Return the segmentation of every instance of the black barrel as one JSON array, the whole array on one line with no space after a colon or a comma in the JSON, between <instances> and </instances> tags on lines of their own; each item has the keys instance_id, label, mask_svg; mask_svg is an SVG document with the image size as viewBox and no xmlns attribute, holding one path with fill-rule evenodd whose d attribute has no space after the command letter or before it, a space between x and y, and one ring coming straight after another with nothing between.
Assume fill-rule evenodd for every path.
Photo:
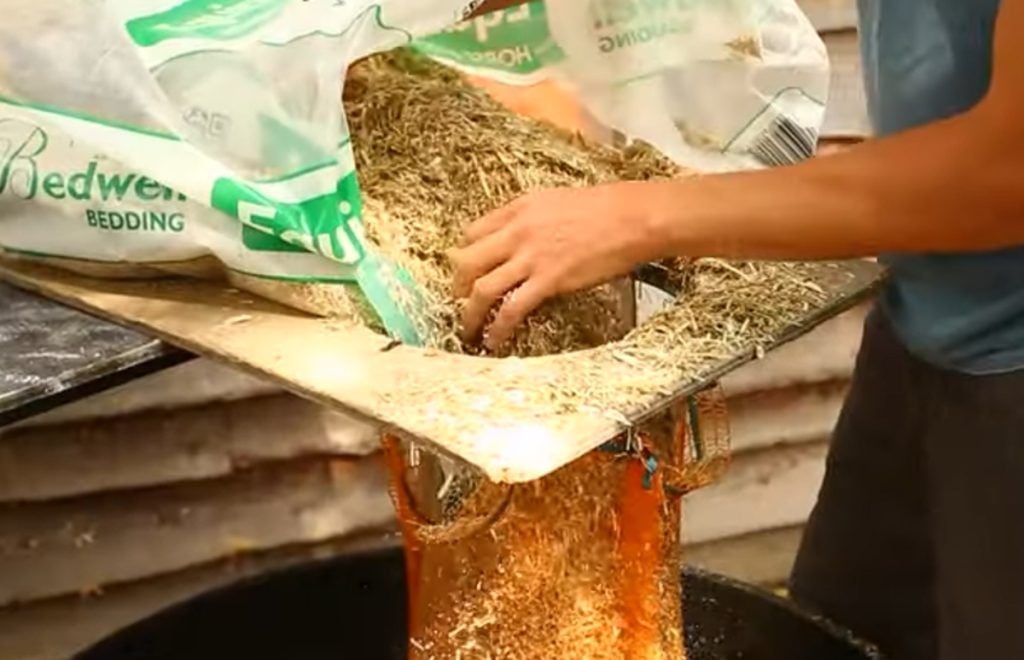
<instances>
[{"instance_id":1,"label":"black barrel","mask_svg":"<svg viewBox=\"0 0 1024 660\"><path fill-rule=\"evenodd\" d=\"M397 550L386 550L316 562L257 577L196 597L130 627L77 656L83 660L406 660L406 595L402 554ZM839 628L804 614L787 602L753 588L710 574L686 569L683 576L688 660L876 660L880 657Z\"/></svg>"}]
</instances>

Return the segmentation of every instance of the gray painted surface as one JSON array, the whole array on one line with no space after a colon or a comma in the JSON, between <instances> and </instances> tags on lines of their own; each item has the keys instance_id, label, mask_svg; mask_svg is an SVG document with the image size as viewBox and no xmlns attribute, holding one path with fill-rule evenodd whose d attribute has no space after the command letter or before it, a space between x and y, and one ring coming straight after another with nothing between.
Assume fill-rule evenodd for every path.
<instances>
[{"instance_id":1,"label":"gray painted surface","mask_svg":"<svg viewBox=\"0 0 1024 660\"><path fill-rule=\"evenodd\" d=\"M76 398L76 394L97 391L106 383L115 384L118 377L133 377L187 359L185 354L143 334L102 320L0 283L0 426L30 414Z\"/></svg>"}]
</instances>

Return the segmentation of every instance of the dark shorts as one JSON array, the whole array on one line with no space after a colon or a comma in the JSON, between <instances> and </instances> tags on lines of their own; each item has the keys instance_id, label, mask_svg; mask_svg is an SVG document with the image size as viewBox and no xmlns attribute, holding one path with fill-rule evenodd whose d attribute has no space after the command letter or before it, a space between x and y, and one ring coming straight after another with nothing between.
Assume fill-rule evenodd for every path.
<instances>
[{"instance_id":1,"label":"dark shorts","mask_svg":"<svg viewBox=\"0 0 1024 660\"><path fill-rule=\"evenodd\" d=\"M940 370L910 355L895 337L881 314L875 312L869 318L850 393L834 434L826 477L802 544L792 579L792 594L798 601L847 626L881 647L890 660L1024 660L1024 372L990 376L972 376Z\"/></svg>"}]
</instances>

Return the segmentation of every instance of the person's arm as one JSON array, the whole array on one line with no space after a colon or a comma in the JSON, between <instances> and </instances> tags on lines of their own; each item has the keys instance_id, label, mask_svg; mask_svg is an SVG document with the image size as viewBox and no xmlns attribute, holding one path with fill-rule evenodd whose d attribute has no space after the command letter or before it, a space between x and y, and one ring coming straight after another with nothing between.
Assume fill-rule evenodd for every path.
<instances>
[{"instance_id":1,"label":"person's arm","mask_svg":"<svg viewBox=\"0 0 1024 660\"><path fill-rule=\"evenodd\" d=\"M492 346L506 340L525 316L548 297L592 285L629 272L637 263L674 255L780 259L816 259L869 256L885 252L981 251L1024 244L1024 50L1016 40L1024 31L1024 0L1004 0L998 22L992 88L981 103L962 115L790 167L662 182L620 183L586 189L557 189L531 194L473 224L466 233L466 245L452 254L457 271L456 292L468 298L463 319L467 335L478 334L491 307L508 291L516 291L504 302L487 340Z\"/></svg>"}]
</instances>

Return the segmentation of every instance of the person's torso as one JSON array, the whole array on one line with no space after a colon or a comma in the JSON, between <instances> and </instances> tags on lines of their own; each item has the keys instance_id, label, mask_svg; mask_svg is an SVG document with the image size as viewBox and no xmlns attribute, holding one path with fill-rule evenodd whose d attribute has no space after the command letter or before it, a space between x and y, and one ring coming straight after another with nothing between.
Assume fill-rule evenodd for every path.
<instances>
[{"instance_id":1,"label":"person's torso","mask_svg":"<svg viewBox=\"0 0 1024 660\"><path fill-rule=\"evenodd\" d=\"M973 107L986 93L991 79L993 32L1000 0L859 0L863 57L870 112L877 134L886 135L953 115ZM1024 368L1024 247L995 252L940 255L887 255L882 259L890 268L890 281L882 297L882 305L908 349L938 366L973 373L986 373Z\"/></svg>"}]
</instances>

